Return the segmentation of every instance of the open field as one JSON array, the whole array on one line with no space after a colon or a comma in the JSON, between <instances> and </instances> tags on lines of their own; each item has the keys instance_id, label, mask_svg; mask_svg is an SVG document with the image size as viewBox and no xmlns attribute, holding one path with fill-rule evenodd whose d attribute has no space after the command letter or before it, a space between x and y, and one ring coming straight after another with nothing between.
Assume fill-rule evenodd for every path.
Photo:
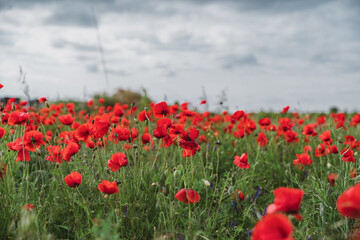
<instances>
[{"instance_id":1,"label":"open field","mask_svg":"<svg viewBox=\"0 0 360 240\"><path fill-rule=\"evenodd\" d=\"M24 102L18 104L10 101L2 107L0 134L0 239L257 239L303 239L357 239L356 234L360 205L358 201L351 202L352 195L345 201L338 201L339 196L347 189L359 182L359 158L360 114L333 113L329 114L298 114L286 109L278 113L247 113L242 111L215 113L197 111L185 104L152 103L144 109L139 109L135 106L117 103L113 106L106 106L102 99L84 104L52 104L41 98L39 108L26 107Z\"/></svg>"}]
</instances>

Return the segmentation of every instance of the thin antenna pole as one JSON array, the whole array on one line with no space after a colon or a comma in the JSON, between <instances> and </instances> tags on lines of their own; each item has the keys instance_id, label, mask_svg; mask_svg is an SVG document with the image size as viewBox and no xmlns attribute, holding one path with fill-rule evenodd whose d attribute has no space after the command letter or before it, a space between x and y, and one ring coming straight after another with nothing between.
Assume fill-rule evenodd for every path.
<instances>
[{"instance_id":1,"label":"thin antenna pole","mask_svg":"<svg viewBox=\"0 0 360 240\"><path fill-rule=\"evenodd\" d=\"M97 18L96 11L93 7L91 7L92 17L93 23L96 30L98 44L98 48L100 55L101 59L101 63L103 67L104 75L107 88L108 87L109 87L108 75L108 71L107 71L105 55L102 45L102 43L99 29L98 24Z\"/></svg>"}]
</instances>

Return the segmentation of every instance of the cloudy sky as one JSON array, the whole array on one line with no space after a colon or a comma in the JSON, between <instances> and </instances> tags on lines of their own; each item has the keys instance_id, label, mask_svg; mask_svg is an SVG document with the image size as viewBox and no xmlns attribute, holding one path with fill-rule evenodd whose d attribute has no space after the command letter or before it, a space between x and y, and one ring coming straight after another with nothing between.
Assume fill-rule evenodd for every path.
<instances>
[{"instance_id":1,"label":"cloudy sky","mask_svg":"<svg viewBox=\"0 0 360 240\"><path fill-rule=\"evenodd\" d=\"M360 110L360 0L350 0L171 0L146 1L132 0L66 0L62 1L48 0L0 0L0 81L5 87L0 90L1 96L15 96L24 97L23 86L19 81L19 66L21 66L32 97L89 99L94 93L106 92L110 94L120 87L139 91L143 88L147 89L149 96L156 102L166 100L171 103L176 100L191 102L195 106L199 104L205 93L211 109L215 110L222 96L226 96L225 103L231 111L242 109L247 111L270 110L280 111L286 104L296 111L327 111L332 105L344 110Z\"/></svg>"}]
</instances>

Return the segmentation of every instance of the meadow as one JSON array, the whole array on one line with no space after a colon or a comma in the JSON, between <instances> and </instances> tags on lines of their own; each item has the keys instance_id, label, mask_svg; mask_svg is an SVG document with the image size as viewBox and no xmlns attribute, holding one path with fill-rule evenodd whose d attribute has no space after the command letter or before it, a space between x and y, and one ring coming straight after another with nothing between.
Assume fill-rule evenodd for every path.
<instances>
[{"instance_id":1,"label":"meadow","mask_svg":"<svg viewBox=\"0 0 360 240\"><path fill-rule=\"evenodd\" d=\"M242 111L215 113L196 111L206 100L193 105L187 104L150 103L146 108L120 103L108 106L103 99L91 100L86 104L62 103L51 103L41 97L38 107L29 107L26 102L17 103L11 99L1 109L0 142L0 239L9 239L289 239L359 239L357 230L359 226L356 219L360 217L360 191L355 189L359 180L359 159L360 113L297 113L286 107L277 113L249 113Z\"/></svg>"}]
</instances>

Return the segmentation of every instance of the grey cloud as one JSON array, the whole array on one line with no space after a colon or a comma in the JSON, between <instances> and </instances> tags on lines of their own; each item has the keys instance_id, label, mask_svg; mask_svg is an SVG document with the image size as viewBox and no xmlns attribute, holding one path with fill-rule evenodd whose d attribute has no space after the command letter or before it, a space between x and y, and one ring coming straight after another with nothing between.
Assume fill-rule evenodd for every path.
<instances>
[{"instance_id":1,"label":"grey cloud","mask_svg":"<svg viewBox=\"0 0 360 240\"><path fill-rule=\"evenodd\" d=\"M169 41L165 43L160 41L157 39L153 39L150 41L153 46L154 50L169 51L192 51L190 52L199 51L208 51L212 49L212 46L199 40L195 39L195 37L190 33L188 33L184 31L179 31L173 35Z\"/></svg>"},{"instance_id":2,"label":"grey cloud","mask_svg":"<svg viewBox=\"0 0 360 240\"><path fill-rule=\"evenodd\" d=\"M171 78L176 76L177 74L177 72L175 71L169 66L165 64L157 64L155 67L161 70L163 76Z\"/></svg>"},{"instance_id":3,"label":"grey cloud","mask_svg":"<svg viewBox=\"0 0 360 240\"><path fill-rule=\"evenodd\" d=\"M221 59L222 63L223 61L222 67L223 69L230 70L237 68L240 68L246 66L254 66L259 65L259 63L257 59L253 54L248 54L250 55L229 55L222 58Z\"/></svg>"},{"instance_id":4,"label":"grey cloud","mask_svg":"<svg viewBox=\"0 0 360 240\"><path fill-rule=\"evenodd\" d=\"M11 46L13 46L14 39L13 38L13 33L9 31L3 30L0 29L0 45Z\"/></svg>"},{"instance_id":5,"label":"grey cloud","mask_svg":"<svg viewBox=\"0 0 360 240\"><path fill-rule=\"evenodd\" d=\"M76 7L69 5L60 5L54 9L55 12L51 16L44 20L44 24L59 25L79 26L84 27L93 27L94 25L94 18L92 15L91 9L88 7L84 5L82 6Z\"/></svg>"},{"instance_id":6,"label":"grey cloud","mask_svg":"<svg viewBox=\"0 0 360 240\"><path fill-rule=\"evenodd\" d=\"M82 51L88 51L92 52L94 51L98 51L98 46L94 45L89 45L78 43L68 41L64 40L56 40L52 42L52 46L56 48L71 48L75 50Z\"/></svg>"},{"instance_id":7,"label":"grey cloud","mask_svg":"<svg viewBox=\"0 0 360 240\"><path fill-rule=\"evenodd\" d=\"M96 73L99 72L99 69L97 65L95 64L90 64L92 65L87 65L86 68L87 71L92 73Z\"/></svg>"}]
</instances>

